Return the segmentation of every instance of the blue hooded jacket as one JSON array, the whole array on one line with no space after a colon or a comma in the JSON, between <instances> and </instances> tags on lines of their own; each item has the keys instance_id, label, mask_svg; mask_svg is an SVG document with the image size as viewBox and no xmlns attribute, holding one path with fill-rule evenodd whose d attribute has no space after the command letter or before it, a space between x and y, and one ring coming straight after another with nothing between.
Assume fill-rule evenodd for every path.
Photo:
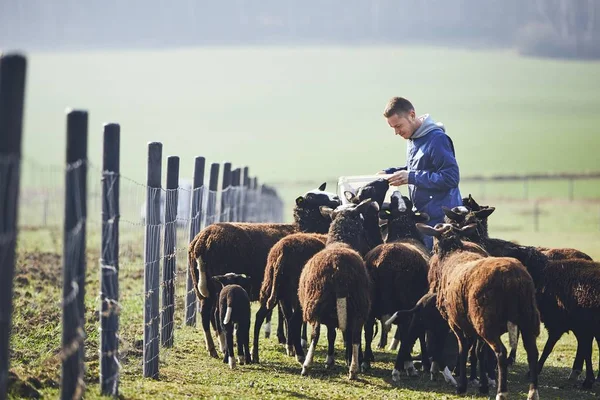
<instances>
[{"instance_id":1,"label":"blue hooded jacket","mask_svg":"<svg viewBox=\"0 0 600 400\"><path fill-rule=\"evenodd\" d=\"M444 215L441 207L445 206L450 208L462 205L462 198L458 187L460 178L459 169L455 156L454 147L452 141L446 133L443 125L436 122L427 114L422 117L423 123L408 140L407 153L407 165L402 167L394 167L383 170L389 174L401 170L409 170L408 185L409 195L417 211L427 213L430 217L428 224L432 226L443 221Z\"/></svg>"}]
</instances>

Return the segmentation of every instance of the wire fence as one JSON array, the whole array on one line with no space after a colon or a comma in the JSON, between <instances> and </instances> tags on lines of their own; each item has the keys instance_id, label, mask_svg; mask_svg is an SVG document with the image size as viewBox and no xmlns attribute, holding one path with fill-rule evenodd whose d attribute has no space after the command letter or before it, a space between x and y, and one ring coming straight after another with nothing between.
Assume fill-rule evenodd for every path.
<instances>
[{"instance_id":1,"label":"wire fence","mask_svg":"<svg viewBox=\"0 0 600 400\"><path fill-rule=\"evenodd\" d=\"M18 231L36 231L35 245L62 256L62 296L48 299L62 309L62 338L57 357L61 364L61 398L82 398L86 390L86 360L99 359L99 377L102 394L118 396L119 377L124 360L136 359L140 375L158 377L159 360L166 360L168 349L177 344L177 330L187 325L195 325L197 304L187 266L187 244L205 226L219 222L282 222L283 204L276 190L249 176L249 167L233 168L230 162L223 163L223 173L219 182L220 163L211 163L209 176L205 183L205 157L195 157L193 182L179 177L179 157L167 158L166 187L162 185L162 144L154 141L148 145L148 180L144 183L130 178L119 170L120 126L114 123L104 125L103 165L87 158L88 118L86 110L68 110L67 115L66 165L50 165L21 156L22 105L24 96L25 58L19 55L0 57L0 169L0 259L3 277L0 295L0 399L7 394L13 279ZM95 325L90 329L88 310L96 314Z\"/></svg>"}]
</instances>

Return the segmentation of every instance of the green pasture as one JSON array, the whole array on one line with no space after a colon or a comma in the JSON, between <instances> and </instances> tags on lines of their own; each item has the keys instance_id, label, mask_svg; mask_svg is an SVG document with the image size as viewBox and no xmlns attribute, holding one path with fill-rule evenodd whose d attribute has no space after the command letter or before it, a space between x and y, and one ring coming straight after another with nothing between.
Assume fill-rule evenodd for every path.
<instances>
[{"instance_id":1,"label":"green pasture","mask_svg":"<svg viewBox=\"0 0 600 400\"><path fill-rule=\"evenodd\" d=\"M102 124L115 121L121 124L121 174L142 183L145 179L147 142L162 141L164 166L168 155L181 156L181 176L191 178L194 156L205 156L208 163L230 161L236 166L249 165L251 176L258 176L261 182L275 184L290 207L295 196L327 180L334 189L338 176L371 174L384 167L404 164L406 143L392 132L381 115L387 99L398 94L412 100L419 114L428 113L445 124L454 142L462 175L598 171L600 143L600 62L549 60L520 57L512 51L475 51L428 47L243 47L184 48L165 51L108 51L29 54L23 149L27 160L45 166L62 166L65 152L65 111L67 107L89 109L89 158L98 171L101 167ZM529 196L567 197L566 183L531 184ZM575 193L577 197L600 197L598 182L576 182ZM520 197L524 189L520 183L503 188L500 194ZM461 190L480 193L480 185L463 184ZM27 181L37 185L39 173L33 169ZM494 189L488 186L485 192L492 195Z\"/></svg>"},{"instance_id":2,"label":"green pasture","mask_svg":"<svg viewBox=\"0 0 600 400\"><path fill-rule=\"evenodd\" d=\"M310 377L300 377L301 366L294 359L286 356L284 347L278 344L274 334L268 339L260 339L261 364L243 365L233 372L219 359L210 358L204 348L204 337L200 327L186 327L183 323L185 284L185 250L177 250L178 270L176 285L176 325L173 349L160 348L160 377L156 380L142 377L143 297L143 259L135 250L141 242L139 232L130 231L121 235L120 270L120 316L119 349L121 366L120 391L122 399L171 398L237 398L252 399L275 398L373 398L432 399L489 398L479 394L476 387L470 386L466 397L454 395L454 389L445 383L440 375L436 382L430 382L428 373L416 378L403 377L398 384L390 380L396 353L385 350L375 350L376 361L369 372L360 374L357 381L349 382L342 356L341 335L337 335L336 366L332 371L325 370L326 334L322 332ZM20 232L14 294L14 311L11 343L12 399L28 398L36 393L46 398L58 398L60 379L62 261L55 233L45 229L30 229ZM99 300L98 263L99 257L98 234L88 236L86 291L86 307L85 378L87 399L99 399L99 331L98 312ZM594 399L599 395L597 384L592 390L582 390L579 383L567 381L576 347L574 336L569 333L560 340L548 360L540 379L540 397L546 399ZM524 398L527 392L525 353L520 343L516 367L510 368L509 389L512 398ZM540 352L547 336L543 329L537 343ZM598 351L594 345L593 362L596 370L598 363ZM416 345L413 354L419 354L420 348ZM273 325L275 329L277 318L274 314Z\"/></svg>"}]
</instances>

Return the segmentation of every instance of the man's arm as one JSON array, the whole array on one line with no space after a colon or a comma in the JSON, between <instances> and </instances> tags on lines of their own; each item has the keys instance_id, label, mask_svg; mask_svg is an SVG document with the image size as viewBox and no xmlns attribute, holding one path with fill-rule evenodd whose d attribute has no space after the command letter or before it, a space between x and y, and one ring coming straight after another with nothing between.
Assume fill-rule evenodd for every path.
<instances>
[{"instance_id":1,"label":"man's arm","mask_svg":"<svg viewBox=\"0 0 600 400\"><path fill-rule=\"evenodd\" d=\"M408 170L406 166L402 166L400 167L390 167L385 169L378 172L378 174L392 174L398 171L404 170Z\"/></svg>"},{"instance_id":2,"label":"man's arm","mask_svg":"<svg viewBox=\"0 0 600 400\"><path fill-rule=\"evenodd\" d=\"M447 190L451 188L457 187L460 179L458 165L449 139L444 134L434 138L431 144L431 151L430 155L433 166L433 170L420 170L410 171L408 177L408 183L422 188L443 190Z\"/></svg>"}]
</instances>

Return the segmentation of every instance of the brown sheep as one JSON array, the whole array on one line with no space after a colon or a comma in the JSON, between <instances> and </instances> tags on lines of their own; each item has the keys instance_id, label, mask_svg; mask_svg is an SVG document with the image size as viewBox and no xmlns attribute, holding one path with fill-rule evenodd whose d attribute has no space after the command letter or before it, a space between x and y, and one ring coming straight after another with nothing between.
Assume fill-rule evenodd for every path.
<instances>
[{"instance_id":1,"label":"brown sheep","mask_svg":"<svg viewBox=\"0 0 600 400\"><path fill-rule=\"evenodd\" d=\"M462 200L467 208L463 210L457 209L445 210L446 217L461 226L471 223L477 223L478 229L466 238L482 245L493 255L514 257L520 260L526 267L532 276L538 292L537 300L542 319L548 332L548 338L544 347L549 351L543 353L538 368L540 369L558 339L565 332L571 330L570 325L561 318L561 305L555 300L565 294L551 292L541 288L541 284L546 281L547 265L554 262L549 256L556 260L572 260L567 257L576 257L584 263L591 260L590 256L575 249L567 248L555 248L520 246L511 242L499 239L490 239L487 233L487 218L494 211L493 207L479 205L470 197ZM578 334L585 337L580 341L578 337L578 349L572 367L570 379L576 380L583 370L584 357L583 346L587 346L586 333ZM511 341L515 345L511 350L509 360L516 358L516 345L518 338L518 331L510 331ZM584 388L590 388L593 383L592 372L587 369L587 376L583 383ZM600 332L593 333L599 348L600 346ZM563 265L580 265L576 262L568 262ZM539 294L544 290L545 297ZM576 321L571 323L576 325L580 324ZM566 275L565 280L572 279ZM599 264L592 262L591 266ZM580 315L581 310L575 314ZM582 310L587 306L582 305ZM560 276L554 278L560 280Z\"/></svg>"},{"instance_id":2,"label":"brown sheep","mask_svg":"<svg viewBox=\"0 0 600 400\"><path fill-rule=\"evenodd\" d=\"M326 233L331 221L321 215L319 207L323 205L335 207L341 203L337 195L324 191L326 185L322 184L317 190L308 191L304 196L297 197L294 209L294 223L214 223L201 230L188 246L188 264L196 295L200 302L200 311L205 338L206 349L212 357L218 357L210 331L211 317L215 302L214 285L209 284L211 276L232 272L252 276L252 290L248 293L251 301L258 300L268 253L274 244L284 237L297 232L311 232ZM218 333L218 327L213 325Z\"/></svg>"},{"instance_id":3,"label":"brown sheep","mask_svg":"<svg viewBox=\"0 0 600 400\"><path fill-rule=\"evenodd\" d=\"M427 280L429 252L424 245L422 235L416 228L416 223L429 221L428 214L414 212L412 203L406 196L402 196L398 190L392 194L389 206L380 212L380 219L387 220L388 232L386 243L378 245L366 254L365 259L366 266L373 281L373 303L369 320L365 326L365 358L362 365L363 369L368 369L373 358L371 347L375 318L385 322L395 310L412 308L417 302L428 290L428 284ZM427 364L424 340L422 336L422 353ZM410 366L407 370L414 371Z\"/></svg>"},{"instance_id":4,"label":"brown sheep","mask_svg":"<svg viewBox=\"0 0 600 400\"><path fill-rule=\"evenodd\" d=\"M325 248L327 234L307 233L296 233L283 238L273 246L269 253L259 300L261 306L256 316L252 353L253 362L259 363L259 350L258 346L260 326L265 317L267 312L275 307L279 300L285 318L287 322L287 351L290 356L296 355L297 359L300 363L304 362L304 357L300 335L300 330L302 323L302 312L300 308L298 297L298 284L302 270L307 261L318 252Z\"/></svg>"},{"instance_id":5,"label":"brown sheep","mask_svg":"<svg viewBox=\"0 0 600 400\"><path fill-rule=\"evenodd\" d=\"M331 217L332 221L325 248L313 256L306 264L300 276L298 295L303 314L303 320L312 325L311 343L302 370L302 375L306 375L312 363L322 324L327 326L329 347L328 358L333 356L333 348L335 340L335 327L343 331L347 359L351 359L349 371L349 380L357 377L359 362L359 351L362 329L370 311L371 305L370 293L372 284L362 256L369 249L365 239L365 220L369 214L368 209L373 207L378 211L378 204L368 199L357 205L351 204L338 207L334 210L328 207L322 207L323 214Z\"/></svg>"},{"instance_id":6,"label":"brown sheep","mask_svg":"<svg viewBox=\"0 0 600 400\"><path fill-rule=\"evenodd\" d=\"M467 388L467 378L466 363L469 347L468 338L482 340L494 350L498 364L498 380L497 399L507 398L507 351L501 340L501 335L505 333L509 322L518 326L521 330L531 373L528 399L538 399L537 356L536 338L539 334L540 318L535 299L535 288L532 277L517 259L510 257L486 257L483 249L477 252L471 252L465 244L460 239L459 235L476 229L476 225L472 224L460 229L448 224L439 224L434 228L419 223L418 227L423 233L434 237L434 250L440 272L437 287L437 304L441 314L448 322L459 343L460 363L460 379L456 393L465 393ZM481 380L480 392L488 393L488 381L485 377L483 345L478 345Z\"/></svg>"},{"instance_id":7,"label":"brown sheep","mask_svg":"<svg viewBox=\"0 0 600 400\"><path fill-rule=\"evenodd\" d=\"M304 346L300 337L300 330L302 323L302 311L299 306L297 291L299 278L303 267L310 258L325 247L327 236L323 234L297 233L280 240L269 253L259 300L261 305L256 315L255 332L253 347L253 360L258 363L258 333L265 314L279 301L280 307L284 312L288 327L287 340L287 352L291 357L295 354L297 359L301 364L304 360ZM344 194L347 200L354 204L358 204L367 198L373 198L381 206L389 186L388 181L380 178L370 182L358 189L357 194L345 190ZM379 227L374 217L377 212L369 211L373 213L365 226L367 237L370 244L378 244L382 241Z\"/></svg>"}]
</instances>

